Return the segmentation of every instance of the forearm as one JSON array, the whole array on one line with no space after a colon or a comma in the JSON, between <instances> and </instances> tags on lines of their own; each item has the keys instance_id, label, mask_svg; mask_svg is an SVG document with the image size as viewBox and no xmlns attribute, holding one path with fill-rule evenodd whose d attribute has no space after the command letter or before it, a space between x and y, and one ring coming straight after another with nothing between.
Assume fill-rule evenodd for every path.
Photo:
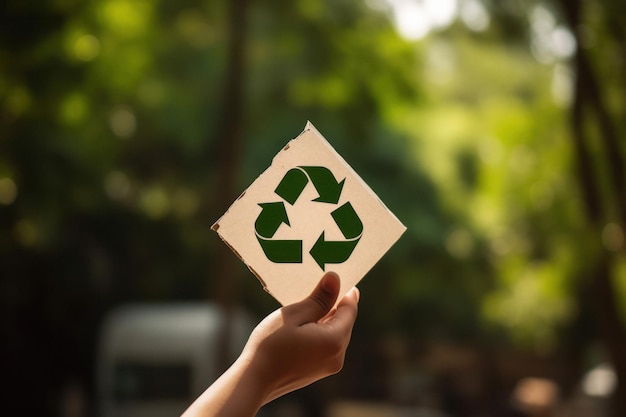
<instances>
[{"instance_id":1,"label":"forearm","mask_svg":"<svg viewBox=\"0 0 626 417\"><path fill-rule=\"evenodd\" d=\"M340 287L338 275L327 272L310 296L300 302L283 307L267 316L253 331L239 359L189 407L182 417L253 417L263 405L280 396L335 373L341 369L358 308L359 291L355 288L348 292L333 310Z\"/></svg>"},{"instance_id":2,"label":"forearm","mask_svg":"<svg viewBox=\"0 0 626 417\"><path fill-rule=\"evenodd\" d=\"M241 356L230 368L203 393L185 412L182 417L250 417L255 415L266 402L267 390L262 380L253 368L251 360Z\"/></svg>"}]
</instances>

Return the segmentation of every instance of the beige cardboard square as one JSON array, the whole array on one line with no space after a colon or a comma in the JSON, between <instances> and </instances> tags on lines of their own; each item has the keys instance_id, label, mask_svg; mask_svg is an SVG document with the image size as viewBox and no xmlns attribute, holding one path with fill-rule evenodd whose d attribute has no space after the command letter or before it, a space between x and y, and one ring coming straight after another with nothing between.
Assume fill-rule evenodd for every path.
<instances>
[{"instance_id":1,"label":"beige cardboard square","mask_svg":"<svg viewBox=\"0 0 626 417\"><path fill-rule=\"evenodd\" d=\"M274 158L270 167L257 178L212 227L258 278L266 291L284 305L299 301L311 292L325 271L334 271L339 274L342 284L339 298L360 281L402 235L406 228L324 138L309 121L303 132L284 147Z\"/></svg>"}]
</instances>

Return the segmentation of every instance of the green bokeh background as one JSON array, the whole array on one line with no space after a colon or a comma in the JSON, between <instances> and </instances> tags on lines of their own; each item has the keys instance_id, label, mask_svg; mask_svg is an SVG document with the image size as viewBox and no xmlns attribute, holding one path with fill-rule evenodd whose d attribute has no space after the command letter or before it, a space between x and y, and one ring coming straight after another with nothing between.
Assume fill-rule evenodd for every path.
<instances>
[{"instance_id":1,"label":"green bokeh background","mask_svg":"<svg viewBox=\"0 0 626 417\"><path fill-rule=\"evenodd\" d=\"M272 157L311 120L408 228L405 235L361 283L361 310L344 372L314 390L318 403L354 399L445 408L443 388L428 388L429 398L401 395L405 373L432 381L449 374L458 386L464 354L475 355L485 391L463 406L461 415L499 415L495 406L507 402L520 377L543 377L558 385L562 405L576 393L583 372L626 348L625 172L626 96L626 11L621 1L513 1L464 0L435 2L316 0L280 1L148 0L32 1L5 0L0 6L0 286L3 363L11 390L6 409L24 415L63 415L65 386L79 386L85 416L98 412L94 378L99 326L108 312L127 302L235 301L259 319L277 306L234 254L223 255L223 244L208 227L270 162ZM505 366L487 370L491 357L510 364L523 357L527 367L507 374ZM448 352L451 358L440 366L427 352ZM626 379L625 365L613 363L620 381Z\"/></svg>"}]
</instances>

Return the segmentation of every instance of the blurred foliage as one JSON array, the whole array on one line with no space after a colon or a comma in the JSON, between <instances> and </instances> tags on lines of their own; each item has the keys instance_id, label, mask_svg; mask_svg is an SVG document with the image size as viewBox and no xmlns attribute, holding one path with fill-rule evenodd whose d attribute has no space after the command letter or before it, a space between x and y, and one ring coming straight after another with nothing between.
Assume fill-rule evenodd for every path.
<instances>
[{"instance_id":1,"label":"blurred foliage","mask_svg":"<svg viewBox=\"0 0 626 417\"><path fill-rule=\"evenodd\" d=\"M244 139L238 183L242 191L270 162L272 157L310 119L408 227L406 235L362 282L361 331L373 335L395 333L422 340L452 339L481 343L517 343L544 351L561 348L567 340L585 341L594 332L570 333L586 306L580 302L579 281L602 249L623 253L624 231L617 218L609 216L602 234L584 221L567 118L574 81L569 61L576 46L556 4L546 1L458 1L459 13L449 24L416 41L403 38L393 26L392 1L274 1L251 2L246 42ZM0 5L0 261L4 326L8 352L36 353L33 341L47 340L58 362L41 359L35 365L65 375L90 375L97 325L103 313L116 304L132 300L203 300L212 296L210 283L218 260L210 256L221 242L208 228L225 207L216 207L213 192L219 179L217 126L223 114L221 101L226 60L227 17L225 3L212 1L104 0L99 1L57 0L47 2L8 0ZM586 47L598 69L611 110L625 115L624 44L611 43L605 16L618 2L586 2ZM260 315L276 306L240 264L241 300ZM626 297L626 262L621 256L612 271L622 298ZM603 198L612 199L606 177L599 185ZM605 157L595 147L594 162L601 169ZM626 116L618 128L624 138Z\"/></svg>"}]
</instances>

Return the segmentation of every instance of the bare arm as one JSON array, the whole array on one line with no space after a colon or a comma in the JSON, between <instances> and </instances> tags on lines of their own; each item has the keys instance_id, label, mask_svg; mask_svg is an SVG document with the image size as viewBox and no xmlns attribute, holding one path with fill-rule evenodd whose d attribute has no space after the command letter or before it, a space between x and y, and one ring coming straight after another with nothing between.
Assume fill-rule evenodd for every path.
<instances>
[{"instance_id":1,"label":"bare arm","mask_svg":"<svg viewBox=\"0 0 626 417\"><path fill-rule=\"evenodd\" d=\"M188 408L182 417L245 417L254 416L262 406L280 396L303 387L341 370L358 308L359 294L358 289L352 288L333 310L340 287L339 277L333 273L326 273L310 296L300 302L278 309L265 318L253 331L242 353L232 366Z\"/></svg>"}]
</instances>

